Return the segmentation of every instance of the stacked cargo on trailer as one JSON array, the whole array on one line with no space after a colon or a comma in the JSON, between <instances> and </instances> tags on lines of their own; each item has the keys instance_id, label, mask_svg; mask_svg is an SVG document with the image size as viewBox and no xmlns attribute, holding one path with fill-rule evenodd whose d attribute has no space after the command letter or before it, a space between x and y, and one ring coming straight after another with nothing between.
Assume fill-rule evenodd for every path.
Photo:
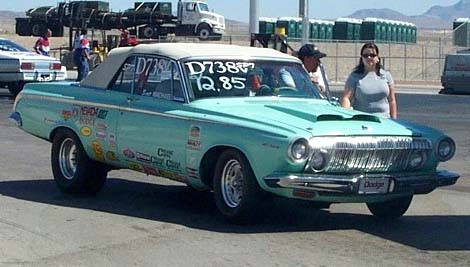
<instances>
[{"instance_id":1,"label":"stacked cargo on trailer","mask_svg":"<svg viewBox=\"0 0 470 267\"><path fill-rule=\"evenodd\" d=\"M47 6L31 9L26 12L26 17L16 18L16 33L21 36L40 36L48 29L52 30L54 36L63 36L63 27L76 28L90 28L98 30L105 30L129 28L138 28L139 38L156 38L170 34L190 36L198 36L201 40L220 39L225 31L225 20L223 16L209 11L207 3L200 1L183 1L179 0L176 17L173 13L171 2L135 2L133 8L120 12L112 12L109 8L109 3L104 1L80 1L60 2L57 7Z\"/></svg>"}]
</instances>

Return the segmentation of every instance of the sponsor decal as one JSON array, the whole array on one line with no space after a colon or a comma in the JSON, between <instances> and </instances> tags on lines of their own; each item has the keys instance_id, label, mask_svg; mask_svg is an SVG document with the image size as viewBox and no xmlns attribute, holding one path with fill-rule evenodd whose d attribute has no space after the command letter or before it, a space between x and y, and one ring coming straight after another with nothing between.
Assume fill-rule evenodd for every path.
<instances>
[{"instance_id":1,"label":"sponsor decal","mask_svg":"<svg viewBox=\"0 0 470 267\"><path fill-rule=\"evenodd\" d=\"M90 144L92 144L92 149L97 160L101 161L105 161L104 152L99 142L98 141L94 141Z\"/></svg>"},{"instance_id":2,"label":"sponsor decal","mask_svg":"<svg viewBox=\"0 0 470 267\"><path fill-rule=\"evenodd\" d=\"M115 135L111 134L109 136L109 146L113 148L117 147L116 146L116 140Z\"/></svg>"},{"instance_id":3,"label":"sponsor decal","mask_svg":"<svg viewBox=\"0 0 470 267\"><path fill-rule=\"evenodd\" d=\"M80 118L79 120L80 124L87 125L94 125L95 123L95 119L99 110L99 109L95 107L81 106L80 109Z\"/></svg>"},{"instance_id":4,"label":"sponsor decal","mask_svg":"<svg viewBox=\"0 0 470 267\"><path fill-rule=\"evenodd\" d=\"M140 172L143 172L144 170L143 166L141 164L131 163L129 165L129 169Z\"/></svg>"},{"instance_id":5,"label":"sponsor decal","mask_svg":"<svg viewBox=\"0 0 470 267\"><path fill-rule=\"evenodd\" d=\"M200 134L201 130L199 126L191 126L189 135L191 139L198 139L200 138Z\"/></svg>"},{"instance_id":6,"label":"sponsor decal","mask_svg":"<svg viewBox=\"0 0 470 267\"><path fill-rule=\"evenodd\" d=\"M159 170L156 169L152 167L148 166L143 166L143 169L146 174L157 176L160 176L160 174Z\"/></svg>"},{"instance_id":7,"label":"sponsor decal","mask_svg":"<svg viewBox=\"0 0 470 267\"><path fill-rule=\"evenodd\" d=\"M263 143L262 146L265 146L271 148L279 149L280 147L277 145L267 143Z\"/></svg>"},{"instance_id":8,"label":"sponsor decal","mask_svg":"<svg viewBox=\"0 0 470 267\"><path fill-rule=\"evenodd\" d=\"M97 123L96 125L96 129L102 131L107 131L107 124L103 123L99 122L101 123Z\"/></svg>"},{"instance_id":9,"label":"sponsor decal","mask_svg":"<svg viewBox=\"0 0 470 267\"><path fill-rule=\"evenodd\" d=\"M136 151L135 156L138 161L146 162L147 163L151 163L152 161L151 156L147 154L139 152L137 152Z\"/></svg>"},{"instance_id":10,"label":"sponsor decal","mask_svg":"<svg viewBox=\"0 0 470 267\"><path fill-rule=\"evenodd\" d=\"M170 171L164 170L159 170L160 174L160 176L165 177L171 179L175 179L176 175L176 173Z\"/></svg>"},{"instance_id":11,"label":"sponsor decal","mask_svg":"<svg viewBox=\"0 0 470 267\"><path fill-rule=\"evenodd\" d=\"M173 180L185 183L186 181L186 177L178 173L173 172L165 170L159 170L160 176Z\"/></svg>"},{"instance_id":12,"label":"sponsor decal","mask_svg":"<svg viewBox=\"0 0 470 267\"><path fill-rule=\"evenodd\" d=\"M79 106L78 108L79 118L79 122L84 125L95 125L95 119L106 119L108 112L107 110L100 109L96 107L86 106Z\"/></svg>"},{"instance_id":13,"label":"sponsor decal","mask_svg":"<svg viewBox=\"0 0 470 267\"><path fill-rule=\"evenodd\" d=\"M196 179L199 179L199 173L197 169L187 167L186 169L188 176L188 177Z\"/></svg>"},{"instance_id":14,"label":"sponsor decal","mask_svg":"<svg viewBox=\"0 0 470 267\"><path fill-rule=\"evenodd\" d=\"M130 149L128 148L122 151L123 155L127 157L128 158L132 159L135 158L135 153Z\"/></svg>"},{"instance_id":15,"label":"sponsor decal","mask_svg":"<svg viewBox=\"0 0 470 267\"><path fill-rule=\"evenodd\" d=\"M201 129L199 126L191 126L189 132L189 137L186 146L187 149L196 150L200 150L201 148L201 143L200 139Z\"/></svg>"},{"instance_id":16,"label":"sponsor decal","mask_svg":"<svg viewBox=\"0 0 470 267\"><path fill-rule=\"evenodd\" d=\"M73 111L69 110L63 110L62 112L62 116L66 121L72 118L73 118Z\"/></svg>"},{"instance_id":17,"label":"sponsor decal","mask_svg":"<svg viewBox=\"0 0 470 267\"><path fill-rule=\"evenodd\" d=\"M47 118L44 118L44 123L49 124L56 124L57 122L55 120Z\"/></svg>"},{"instance_id":18,"label":"sponsor decal","mask_svg":"<svg viewBox=\"0 0 470 267\"><path fill-rule=\"evenodd\" d=\"M164 160L163 158L153 157L152 155L151 160L152 164L157 166L160 167L164 167Z\"/></svg>"},{"instance_id":19,"label":"sponsor decal","mask_svg":"<svg viewBox=\"0 0 470 267\"><path fill-rule=\"evenodd\" d=\"M161 148L158 148L157 151L157 156L167 158L171 158L173 155L173 151Z\"/></svg>"},{"instance_id":20,"label":"sponsor decal","mask_svg":"<svg viewBox=\"0 0 470 267\"><path fill-rule=\"evenodd\" d=\"M96 135L96 138L100 139L105 140L107 136L107 133L106 132L98 131L97 130L95 137Z\"/></svg>"},{"instance_id":21,"label":"sponsor decal","mask_svg":"<svg viewBox=\"0 0 470 267\"><path fill-rule=\"evenodd\" d=\"M80 112L81 110L81 115L84 116L92 117L96 117L99 110L98 108L94 107L82 106Z\"/></svg>"},{"instance_id":22,"label":"sponsor decal","mask_svg":"<svg viewBox=\"0 0 470 267\"><path fill-rule=\"evenodd\" d=\"M89 127L85 126L81 128L80 131L80 132L82 135L87 137L91 135L92 131Z\"/></svg>"},{"instance_id":23,"label":"sponsor decal","mask_svg":"<svg viewBox=\"0 0 470 267\"><path fill-rule=\"evenodd\" d=\"M108 112L109 111L100 109L98 112L97 117L100 119L106 119Z\"/></svg>"},{"instance_id":24,"label":"sponsor decal","mask_svg":"<svg viewBox=\"0 0 470 267\"><path fill-rule=\"evenodd\" d=\"M108 151L107 153L106 151L106 156L109 160L113 161L117 161L117 157L115 153L112 151Z\"/></svg>"},{"instance_id":25,"label":"sponsor decal","mask_svg":"<svg viewBox=\"0 0 470 267\"><path fill-rule=\"evenodd\" d=\"M188 140L186 146L186 148L193 150L201 150L201 141L197 140Z\"/></svg>"},{"instance_id":26,"label":"sponsor decal","mask_svg":"<svg viewBox=\"0 0 470 267\"><path fill-rule=\"evenodd\" d=\"M179 171L181 166L181 163L174 161L170 160L166 160L166 167L170 170Z\"/></svg>"}]
</instances>

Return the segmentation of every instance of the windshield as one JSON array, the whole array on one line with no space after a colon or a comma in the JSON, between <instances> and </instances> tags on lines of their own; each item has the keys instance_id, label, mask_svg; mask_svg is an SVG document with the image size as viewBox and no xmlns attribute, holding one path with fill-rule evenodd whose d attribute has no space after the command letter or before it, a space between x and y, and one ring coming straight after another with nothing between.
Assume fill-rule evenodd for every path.
<instances>
[{"instance_id":1,"label":"windshield","mask_svg":"<svg viewBox=\"0 0 470 267\"><path fill-rule=\"evenodd\" d=\"M204 11L209 12L209 9L207 4L205 3L199 3L198 6L199 4L199 9L200 11Z\"/></svg>"},{"instance_id":2,"label":"windshield","mask_svg":"<svg viewBox=\"0 0 470 267\"><path fill-rule=\"evenodd\" d=\"M252 61L222 60L192 60L184 63L185 73L186 77L189 82L189 89L192 99L234 97L272 96L287 97L312 98L323 98L319 91L310 80L309 76L301 64L293 62L267 61L256 60Z\"/></svg>"},{"instance_id":3,"label":"windshield","mask_svg":"<svg viewBox=\"0 0 470 267\"><path fill-rule=\"evenodd\" d=\"M0 39L0 51L15 52L28 52L29 50L9 40L4 39Z\"/></svg>"},{"instance_id":4,"label":"windshield","mask_svg":"<svg viewBox=\"0 0 470 267\"><path fill-rule=\"evenodd\" d=\"M470 56L468 55L459 54L457 55L448 55L446 58L445 66L445 70L452 71L470 71Z\"/></svg>"}]
</instances>

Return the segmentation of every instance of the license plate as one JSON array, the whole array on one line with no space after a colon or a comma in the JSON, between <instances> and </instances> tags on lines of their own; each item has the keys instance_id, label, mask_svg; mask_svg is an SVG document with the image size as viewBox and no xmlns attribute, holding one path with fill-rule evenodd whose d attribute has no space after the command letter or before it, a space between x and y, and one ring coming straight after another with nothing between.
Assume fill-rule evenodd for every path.
<instances>
[{"instance_id":1,"label":"license plate","mask_svg":"<svg viewBox=\"0 0 470 267\"><path fill-rule=\"evenodd\" d=\"M51 78L49 74L44 74L40 75L40 77L38 77L38 81L51 81Z\"/></svg>"},{"instance_id":2,"label":"license plate","mask_svg":"<svg viewBox=\"0 0 470 267\"><path fill-rule=\"evenodd\" d=\"M384 194L388 192L389 186L389 182L390 184L389 178L361 178L359 182L359 186L358 193L361 194Z\"/></svg>"}]
</instances>

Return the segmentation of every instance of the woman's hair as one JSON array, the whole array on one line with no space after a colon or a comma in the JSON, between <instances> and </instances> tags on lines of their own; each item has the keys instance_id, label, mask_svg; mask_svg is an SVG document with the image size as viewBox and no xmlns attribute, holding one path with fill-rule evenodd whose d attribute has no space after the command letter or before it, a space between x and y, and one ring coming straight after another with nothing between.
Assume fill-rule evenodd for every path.
<instances>
[{"instance_id":1,"label":"woman's hair","mask_svg":"<svg viewBox=\"0 0 470 267\"><path fill-rule=\"evenodd\" d=\"M380 60L379 54L379 50L376 44L371 42L367 43L366 43L362 46L359 60L359 64L355 67L353 72L356 73L364 73L365 69L365 67L362 59L362 55L365 49L374 49L377 55L378 58L379 56L379 61L376 65L376 69L375 71L378 76L380 76L380 70L382 67Z\"/></svg>"}]
</instances>

